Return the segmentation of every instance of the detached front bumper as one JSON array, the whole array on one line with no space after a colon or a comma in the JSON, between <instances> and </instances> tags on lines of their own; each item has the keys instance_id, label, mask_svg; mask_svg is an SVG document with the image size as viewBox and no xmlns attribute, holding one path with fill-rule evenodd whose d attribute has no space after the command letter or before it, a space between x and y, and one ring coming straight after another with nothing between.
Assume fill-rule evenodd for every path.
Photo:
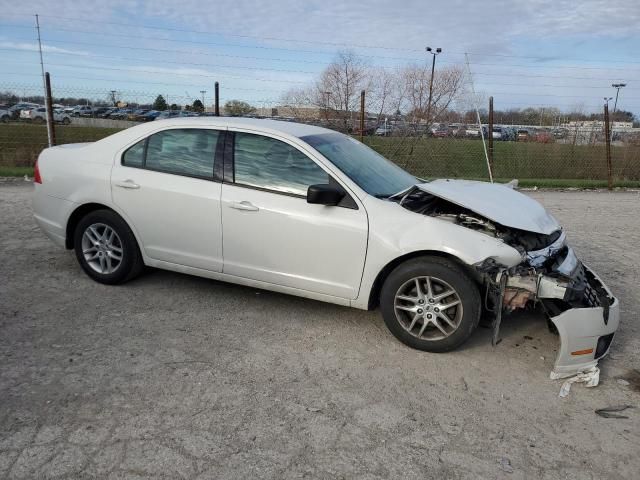
<instances>
[{"instance_id":1,"label":"detached front bumper","mask_svg":"<svg viewBox=\"0 0 640 480\"><path fill-rule=\"evenodd\" d=\"M558 331L560 338L560 347L556 360L553 373L556 378L567 377L586 370L597 365L599 359L607 354L614 336L619 324L619 302L596 274L585 265L582 265L585 284L583 302L589 306L574 308L569 308L559 313L548 308L549 317ZM539 297L544 301L544 297Z\"/></svg>"},{"instance_id":2,"label":"detached front bumper","mask_svg":"<svg viewBox=\"0 0 640 480\"><path fill-rule=\"evenodd\" d=\"M560 347L552 375L556 378L567 377L587 370L597 365L599 359L608 353L615 332L619 323L619 303L608 288L594 272L578 260L570 247L564 247L562 254L551 258L554 262L553 266L544 267L548 273L541 273L535 268L530 270L532 261L527 273L508 276L505 287L503 307L509 310L523 307L529 300L537 300L542 304L550 320L558 331L560 338Z\"/></svg>"}]
</instances>

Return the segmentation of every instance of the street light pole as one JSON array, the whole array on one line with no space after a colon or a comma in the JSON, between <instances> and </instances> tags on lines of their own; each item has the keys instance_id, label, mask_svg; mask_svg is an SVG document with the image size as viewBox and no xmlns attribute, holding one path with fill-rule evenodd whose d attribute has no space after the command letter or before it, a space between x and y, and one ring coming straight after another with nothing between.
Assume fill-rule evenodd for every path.
<instances>
[{"instance_id":1,"label":"street light pole","mask_svg":"<svg viewBox=\"0 0 640 480\"><path fill-rule=\"evenodd\" d=\"M618 97L620 89L626 86L626 84L624 83L618 83L616 84L612 84L612 88L616 88L616 94L615 98L614 107L613 113L615 114L617 106Z\"/></svg>"},{"instance_id":2,"label":"street light pole","mask_svg":"<svg viewBox=\"0 0 640 480\"><path fill-rule=\"evenodd\" d=\"M431 47L426 47L426 51L432 54L433 57L432 62L432 67L430 81L429 92L429 96L427 110L427 122L429 126L431 122L431 112L432 94L435 66L436 56L442 52L442 48L436 48L435 53Z\"/></svg>"}]
</instances>

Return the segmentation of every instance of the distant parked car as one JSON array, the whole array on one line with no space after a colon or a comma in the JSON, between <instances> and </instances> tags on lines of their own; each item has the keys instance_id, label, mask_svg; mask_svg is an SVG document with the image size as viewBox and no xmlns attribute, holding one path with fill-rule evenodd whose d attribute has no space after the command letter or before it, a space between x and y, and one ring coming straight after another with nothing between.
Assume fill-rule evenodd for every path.
<instances>
[{"instance_id":1,"label":"distant parked car","mask_svg":"<svg viewBox=\"0 0 640 480\"><path fill-rule=\"evenodd\" d=\"M109 118L111 114L118 110L119 109L115 108L112 107L105 110L105 111L100 114L96 115L97 117L102 118Z\"/></svg>"},{"instance_id":2,"label":"distant parked car","mask_svg":"<svg viewBox=\"0 0 640 480\"><path fill-rule=\"evenodd\" d=\"M131 112L128 116L128 120L137 121L142 121L142 117L150 110L148 109L138 109Z\"/></svg>"},{"instance_id":3,"label":"distant parked car","mask_svg":"<svg viewBox=\"0 0 640 480\"><path fill-rule=\"evenodd\" d=\"M452 124L453 125L449 125L449 129L452 136L458 138L466 136L466 126L462 125Z\"/></svg>"},{"instance_id":4,"label":"distant parked car","mask_svg":"<svg viewBox=\"0 0 640 480\"><path fill-rule=\"evenodd\" d=\"M118 120L126 119L131 112L132 114L132 109L118 109L110 114L108 118L115 119L120 119Z\"/></svg>"},{"instance_id":5,"label":"distant parked car","mask_svg":"<svg viewBox=\"0 0 640 480\"><path fill-rule=\"evenodd\" d=\"M567 137L568 135L568 130L565 128L557 128L552 131L552 135L557 139L562 139Z\"/></svg>"},{"instance_id":6,"label":"distant parked car","mask_svg":"<svg viewBox=\"0 0 640 480\"><path fill-rule=\"evenodd\" d=\"M69 115L72 115L76 107L72 106L68 106L63 108L63 112Z\"/></svg>"},{"instance_id":7,"label":"distant parked car","mask_svg":"<svg viewBox=\"0 0 640 480\"><path fill-rule=\"evenodd\" d=\"M41 124L46 122L47 112L45 107L41 107L28 110L22 110L20 118L23 120L29 121L37 124ZM63 112L65 111L56 108L53 112L54 122L58 122L67 125L71 123L71 119L69 115Z\"/></svg>"},{"instance_id":8,"label":"distant parked car","mask_svg":"<svg viewBox=\"0 0 640 480\"><path fill-rule=\"evenodd\" d=\"M476 126L466 126L465 129L465 135L468 137L475 138L479 138L481 137L481 133L480 129Z\"/></svg>"},{"instance_id":9,"label":"distant parked car","mask_svg":"<svg viewBox=\"0 0 640 480\"><path fill-rule=\"evenodd\" d=\"M104 114L113 110L113 107L98 107L93 110L93 116L97 118L101 118Z\"/></svg>"},{"instance_id":10,"label":"distant parked car","mask_svg":"<svg viewBox=\"0 0 640 480\"><path fill-rule=\"evenodd\" d=\"M377 128L374 133L378 136L387 136L391 135L392 131L392 126L390 125L384 125Z\"/></svg>"},{"instance_id":11,"label":"distant parked car","mask_svg":"<svg viewBox=\"0 0 640 480\"><path fill-rule=\"evenodd\" d=\"M9 108L9 113L12 119L19 119L22 110L29 110L35 108L40 107L40 105L35 103L27 102L23 102L16 104Z\"/></svg>"},{"instance_id":12,"label":"distant parked car","mask_svg":"<svg viewBox=\"0 0 640 480\"><path fill-rule=\"evenodd\" d=\"M86 105L84 106L80 106L76 107L73 111L73 115L75 116L88 117L92 116L94 109L90 106Z\"/></svg>"},{"instance_id":13,"label":"distant parked car","mask_svg":"<svg viewBox=\"0 0 640 480\"><path fill-rule=\"evenodd\" d=\"M5 123L9 122L11 118L11 115L7 109L0 109L0 122Z\"/></svg>"},{"instance_id":14,"label":"distant parked car","mask_svg":"<svg viewBox=\"0 0 640 480\"><path fill-rule=\"evenodd\" d=\"M503 138L503 131L501 127L493 127L492 134L492 138L495 140L502 140Z\"/></svg>"},{"instance_id":15,"label":"distant parked car","mask_svg":"<svg viewBox=\"0 0 640 480\"><path fill-rule=\"evenodd\" d=\"M517 134L517 141L522 142L532 141L532 136L528 129L518 129Z\"/></svg>"},{"instance_id":16,"label":"distant parked car","mask_svg":"<svg viewBox=\"0 0 640 480\"><path fill-rule=\"evenodd\" d=\"M142 121L146 122L155 120L158 116L160 116L162 112L157 110L149 110L146 114L142 115Z\"/></svg>"},{"instance_id":17,"label":"distant parked car","mask_svg":"<svg viewBox=\"0 0 640 480\"><path fill-rule=\"evenodd\" d=\"M443 123L432 128L431 131L432 136L438 138L443 138L447 137L451 135L449 128L445 125Z\"/></svg>"},{"instance_id":18,"label":"distant parked car","mask_svg":"<svg viewBox=\"0 0 640 480\"><path fill-rule=\"evenodd\" d=\"M539 143L552 143L554 140L554 138L550 132L546 130L540 130L536 133L535 137L535 141Z\"/></svg>"}]
</instances>

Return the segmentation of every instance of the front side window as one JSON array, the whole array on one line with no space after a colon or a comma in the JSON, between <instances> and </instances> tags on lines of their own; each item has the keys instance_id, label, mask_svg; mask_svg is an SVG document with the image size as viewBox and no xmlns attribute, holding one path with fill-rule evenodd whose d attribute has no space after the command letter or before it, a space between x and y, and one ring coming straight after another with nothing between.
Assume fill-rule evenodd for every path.
<instances>
[{"instance_id":1,"label":"front side window","mask_svg":"<svg viewBox=\"0 0 640 480\"><path fill-rule=\"evenodd\" d=\"M235 133L234 162L234 181L238 184L267 189L283 193L305 196L310 185L329 183L329 175L311 159L295 148L281 141L264 136L244 133Z\"/></svg>"},{"instance_id":2,"label":"front side window","mask_svg":"<svg viewBox=\"0 0 640 480\"><path fill-rule=\"evenodd\" d=\"M385 198L408 188L418 182L416 178L360 142L350 137L336 132L305 136L300 138L317 150L329 160L361 188L368 193L379 198Z\"/></svg>"},{"instance_id":3,"label":"front side window","mask_svg":"<svg viewBox=\"0 0 640 480\"><path fill-rule=\"evenodd\" d=\"M209 178L213 178L213 169L216 147L219 135L219 131L206 129L173 129L156 133L132 146L124 154L122 158L122 164L126 166L142 168L181 175Z\"/></svg>"}]
</instances>

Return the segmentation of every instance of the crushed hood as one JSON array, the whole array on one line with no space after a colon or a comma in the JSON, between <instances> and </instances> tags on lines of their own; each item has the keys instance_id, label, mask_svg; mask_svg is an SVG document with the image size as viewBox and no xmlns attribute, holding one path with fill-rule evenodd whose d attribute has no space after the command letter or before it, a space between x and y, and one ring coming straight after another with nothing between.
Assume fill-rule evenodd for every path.
<instances>
[{"instance_id":1,"label":"crushed hood","mask_svg":"<svg viewBox=\"0 0 640 480\"><path fill-rule=\"evenodd\" d=\"M527 196L503 185L477 181L439 179L430 182L416 185L418 189L463 207L476 213L503 226L548 235L561 228L557 221L541 204Z\"/></svg>"}]
</instances>

